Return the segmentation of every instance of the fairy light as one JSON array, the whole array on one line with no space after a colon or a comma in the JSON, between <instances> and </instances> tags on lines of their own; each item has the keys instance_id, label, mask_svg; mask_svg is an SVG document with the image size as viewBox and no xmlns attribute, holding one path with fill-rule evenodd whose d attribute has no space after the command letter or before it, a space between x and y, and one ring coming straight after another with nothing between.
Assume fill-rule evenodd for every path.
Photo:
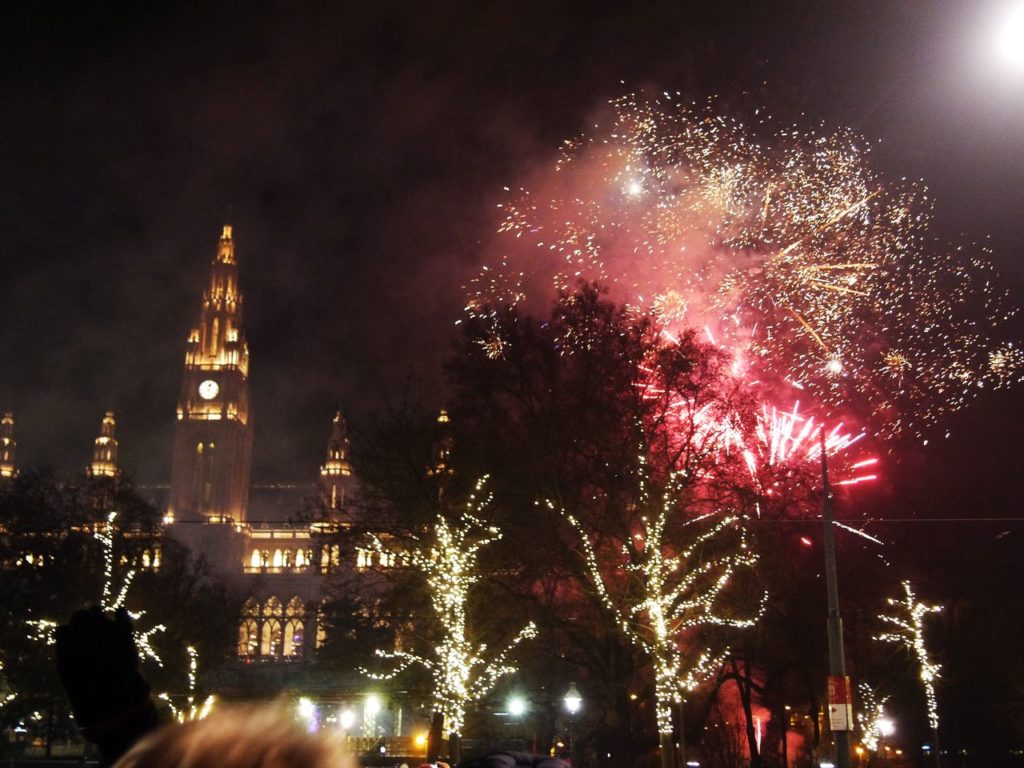
<instances>
[{"instance_id":1,"label":"fairy light","mask_svg":"<svg viewBox=\"0 0 1024 768\"><path fill-rule=\"evenodd\" d=\"M16 692L10 691L0 696L0 711L9 703L17 697ZM0 677L1 675L6 682L6 676L3 677L4 667L2 660L0 660Z\"/></svg>"},{"instance_id":2,"label":"fairy light","mask_svg":"<svg viewBox=\"0 0 1024 768\"><path fill-rule=\"evenodd\" d=\"M425 578L430 592L432 609L444 632L429 656L402 650L376 650L379 657L397 662L396 667L388 674L364 673L377 680L391 679L412 665L420 665L430 672L433 679L433 709L444 716L450 733L461 734L468 705L483 698L502 677L515 673L518 669L508 661L511 653L522 641L536 637L536 627L532 621L521 629L501 651L489 654L486 644L474 642L469 635L467 608L470 591L479 580L478 556L481 549L501 539L499 528L484 522L480 516L490 504L492 495L483 492L488 478L484 476L477 482L462 511L453 522L440 513L436 519L432 538L426 540L414 539L419 546L399 553L387 548L379 537L372 535L372 543L379 554L395 556L414 568Z\"/></svg>"},{"instance_id":3,"label":"fairy light","mask_svg":"<svg viewBox=\"0 0 1024 768\"><path fill-rule=\"evenodd\" d=\"M180 723L203 719L208 715L215 703L216 697L212 694L206 697L202 704L197 706L195 702L195 693L197 684L198 652L194 646L187 646L185 650L189 658L186 701L184 708L179 709L173 701L171 696L166 692L159 694L158 698L166 703L170 710L175 721Z\"/></svg>"},{"instance_id":4,"label":"fairy light","mask_svg":"<svg viewBox=\"0 0 1024 768\"><path fill-rule=\"evenodd\" d=\"M680 549L667 533L670 521L677 521L679 496L686 482L685 473L674 471L666 483L660 504L651 503L646 482L641 481L637 508L648 512L639 517L639 534L613 554L599 551L588 530L579 518L547 500L546 507L559 514L575 529L587 571L599 598L632 644L652 659L655 675L656 718L659 734L672 733L672 705L681 701L684 692L693 689L722 663L730 650L706 648L684 655L680 641L694 629L711 626L746 628L754 626L764 611L768 594L764 594L753 616L738 618L720 612L721 597L738 570L752 568L759 558L748 544L745 530L736 516L709 514L688 520L686 527L708 522L711 526L693 533L688 545ZM739 536L733 551L708 556L708 544L719 541L731 532ZM622 570L639 576L628 590L614 590L612 575Z\"/></svg>"},{"instance_id":5,"label":"fairy light","mask_svg":"<svg viewBox=\"0 0 1024 768\"><path fill-rule=\"evenodd\" d=\"M124 607L133 624L133 635L136 646L142 657L151 659L159 666L163 666L162 660L151 644L151 639L158 633L167 630L162 623L141 632L138 628L138 621L146 614L144 610L132 611L127 609L125 604L136 573L132 568L126 569L120 587L115 589L114 524L118 513L112 510L107 516L105 525L97 525L93 532L93 537L101 543L104 563L103 574L103 581L99 603L100 610L112 613ZM43 619L26 621L30 629L30 638L48 645L55 645L57 622Z\"/></svg>"},{"instance_id":6,"label":"fairy light","mask_svg":"<svg viewBox=\"0 0 1024 768\"><path fill-rule=\"evenodd\" d=\"M939 723L937 699L935 689L935 683L940 677L941 666L931 660L925 641L924 619L928 614L942 612L942 605L929 605L918 601L909 581L904 581L902 585L904 589L903 599L887 598L888 604L899 610L895 615L880 615L880 619L893 627L892 631L879 635L874 639L900 645L913 655L919 666L919 677L924 687L929 723L932 730L937 731Z\"/></svg>"},{"instance_id":7,"label":"fairy light","mask_svg":"<svg viewBox=\"0 0 1024 768\"><path fill-rule=\"evenodd\" d=\"M135 643L143 658L150 658L159 666L163 666L162 660L150 643L153 636L166 630L165 624L158 624L146 630L137 630L138 622L146 614L144 610L132 611L127 609L125 605L129 591L136 574L135 569L129 568L125 570L120 588L116 590L116 597L111 598L115 593L114 556L114 524L117 517L117 511L111 511L107 517L107 526L95 529L93 535L102 544L104 559L104 579L100 604L102 610L112 612L124 607L132 620Z\"/></svg>"},{"instance_id":8,"label":"fairy light","mask_svg":"<svg viewBox=\"0 0 1024 768\"><path fill-rule=\"evenodd\" d=\"M862 706L856 717L862 733L862 740L865 747L872 752L877 752L882 738L889 735L891 724L884 711L884 704L888 701L888 697L879 698L872 687L865 683L861 682L858 687L861 696Z\"/></svg>"}]
</instances>

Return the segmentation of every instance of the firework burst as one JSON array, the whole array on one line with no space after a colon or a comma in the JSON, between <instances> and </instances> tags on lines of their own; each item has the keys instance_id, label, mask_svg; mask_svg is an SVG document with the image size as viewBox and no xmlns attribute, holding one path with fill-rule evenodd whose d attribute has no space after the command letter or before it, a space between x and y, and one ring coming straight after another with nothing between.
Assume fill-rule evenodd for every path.
<instances>
[{"instance_id":1,"label":"firework burst","mask_svg":"<svg viewBox=\"0 0 1024 768\"><path fill-rule=\"evenodd\" d=\"M820 405L826 418L851 409L883 437L906 431L920 435L946 413L962 406L981 390L1021 380L1024 353L999 336L1012 311L986 260L970 249L941 247L929 234L931 202L921 184L884 182L869 166L870 146L848 130L820 134L787 127L768 135L665 95L657 100L630 96L611 101L606 120L585 136L566 143L556 164L532 189L510 193L498 237L499 256L469 287L468 313L486 317L492 306L548 299L553 289L570 291L581 278L607 284L626 304L655 314L666 327L707 327L772 393L795 388ZM498 332L480 341L489 355L502 356L505 342Z\"/></svg>"}]
</instances>

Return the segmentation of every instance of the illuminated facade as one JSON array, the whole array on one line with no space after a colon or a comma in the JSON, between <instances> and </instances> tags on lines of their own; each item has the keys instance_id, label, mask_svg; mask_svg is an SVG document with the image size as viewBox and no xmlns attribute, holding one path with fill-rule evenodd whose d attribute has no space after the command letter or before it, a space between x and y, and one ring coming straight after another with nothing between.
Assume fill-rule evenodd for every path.
<instances>
[{"instance_id":1,"label":"illuminated facade","mask_svg":"<svg viewBox=\"0 0 1024 768\"><path fill-rule=\"evenodd\" d=\"M16 459L16 442L14 436L14 420L12 412L5 412L0 420L0 478L11 478L17 476Z\"/></svg>"},{"instance_id":2,"label":"illuminated facade","mask_svg":"<svg viewBox=\"0 0 1024 768\"><path fill-rule=\"evenodd\" d=\"M113 411L107 411L101 423L100 433L95 440L94 446L93 459L87 470L87 475L91 477L116 477L119 473L117 458L118 442L115 435L116 423Z\"/></svg>"},{"instance_id":3,"label":"illuminated facade","mask_svg":"<svg viewBox=\"0 0 1024 768\"><path fill-rule=\"evenodd\" d=\"M335 414L332 424L332 433L328 442L326 460L320 471L320 496L322 508L336 512L342 511L345 507L347 489L351 483L352 471L348 458L349 441L344 418L339 408Z\"/></svg>"},{"instance_id":4,"label":"illuminated facade","mask_svg":"<svg viewBox=\"0 0 1024 768\"><path fill-rule=\"evenodd\" d=\"M349 460L349 439L342 411L335 411L316 488L308 486L319 503L315 521L305 526L280 522L298 510L300 486L256 486L250 496L252 429L248 387L249 355L242 319L242 301L231 226L223 227L196 326L189 332L182 382L177 405L171 476L166 513L167 531L205 559L216 572L248 595L239 620L238 656L243 662L295 661L309 656L321 634L317 620L324 576L344 568L357 569L355 560L347 564L339 546L328 536L342 525L354 478ZM269 516L277 522L260 522Z\"/></svg>"},{"instance_id":5,"label":"illuminated facade","mask_svg":"<svg viewBox=\"0 0 1024 768\"><path fill-rule=\"evenodd\" d=\"M231 226L224 226L211 267L209 284L204 292L198 322L188 336L184 371L178 402L172 462L168 518L182 522L242 523L246 520L250 478L252 436L248 386L249 353L242 323L242 296L238 284L238 273Z\"/></svg>"}]
</instances>

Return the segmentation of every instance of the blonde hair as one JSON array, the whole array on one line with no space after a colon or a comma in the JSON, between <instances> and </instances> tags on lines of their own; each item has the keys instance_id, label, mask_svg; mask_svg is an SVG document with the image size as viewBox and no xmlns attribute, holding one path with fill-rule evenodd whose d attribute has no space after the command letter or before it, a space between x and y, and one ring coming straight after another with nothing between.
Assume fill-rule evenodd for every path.
<instances>
[{"instance_id":1,"label":"blonde hair","mask_svg":"<svg viewBox=\"0 0 1024 768\"><path fill-rule=\"evenodd\" d=\"M114 768L354 768L355 763L341 744L340 738L305 732L295 721L292 713L279 706L224 708L202 720L166 727L145 738L114 764Z\"/></svg>"}]
</instances>

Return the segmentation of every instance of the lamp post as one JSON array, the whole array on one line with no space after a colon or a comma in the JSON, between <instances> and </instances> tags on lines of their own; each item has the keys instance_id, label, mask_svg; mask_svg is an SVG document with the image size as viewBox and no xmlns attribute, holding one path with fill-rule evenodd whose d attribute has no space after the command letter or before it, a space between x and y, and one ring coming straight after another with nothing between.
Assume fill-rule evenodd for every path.
<instances>
[{"instance_id":1,"label":"lamp post","mask_svg":"<svg viewBox=\"0 0 1024 768\"><path fill-rule=\"evenodd\" d=\"M574 681L570 682L568 690L563 697L563 701L565 708L569 715L569 753L570 761L573 766L577 765L574 747L574 724L575 718L581 707L582 703L582 697Z\"/></svg>"},{"instance_id":2,"label":"lamp post","mask_svg":"<svg viewBox=\"0 0 1024 768\"><path fill-rule=\"evenodd\" d=\"M524 716L527 710L527 702L521 695L513 695L508 700L506 706L508 714L518 723L518 731L523 734L524 741L527 737L527 733L524 721Z\"/></svg>"},{"instance_id":3,"label":"lamp post","mask_svg":"<svg viewBox=\"0 0 1024 768\"><path fill-rule=\"evenodd\" d=\"M841 615L839 611L838 585L832 512L832 494L829 486L825 430L823 425L820 432L823 493L823 514L828 618L827 619L830 675L829 684L829 701L830 723L835 738L836 765L840 768L850 768L850 692L846 676Z\"/></svg>"}]
</instances>

